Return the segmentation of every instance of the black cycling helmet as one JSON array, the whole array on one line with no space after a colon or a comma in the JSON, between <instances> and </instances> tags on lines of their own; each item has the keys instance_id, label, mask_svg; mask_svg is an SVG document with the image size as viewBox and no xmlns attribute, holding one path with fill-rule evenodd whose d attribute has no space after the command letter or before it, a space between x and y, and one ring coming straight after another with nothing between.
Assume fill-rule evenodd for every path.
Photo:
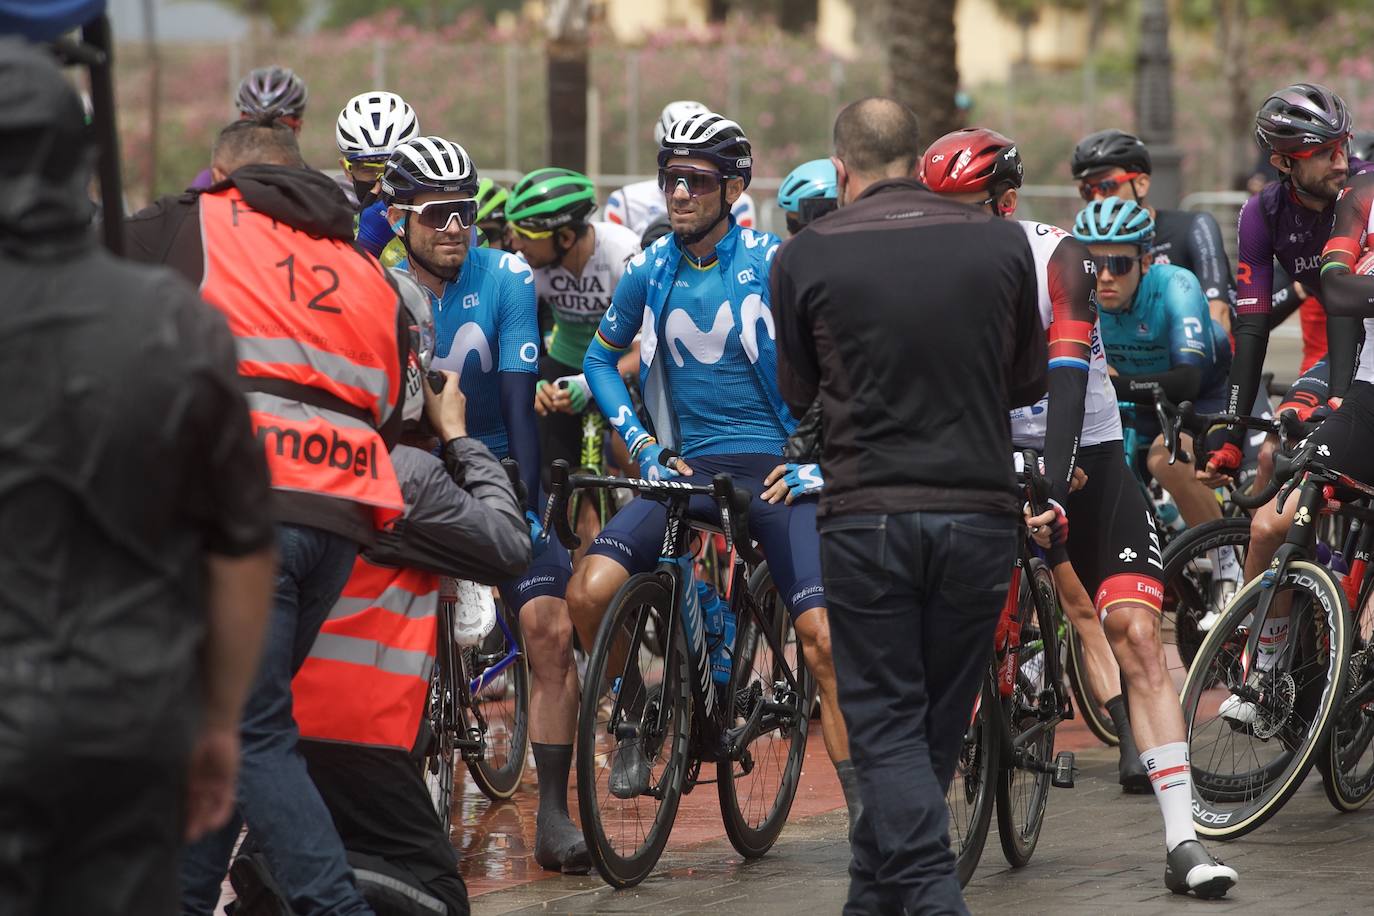
<instances>
[{"instance_id":1,"label":"black cycling helmet","mask_svg":"<svg viewBox=\"0 0 1374 916\"><path fill-rule=\"evenodd\" d=\"M273 120L284 117L299 118L303 115L308 97L308 92L304 81L289 68L274 66L254 69L240 84L236 98L237 107L243 115L254 119Z\"/></svg>"},{"instance_id":2,"label":"black cycling helmet","mask_svg":"<svg viewBox=\"0 0 1374 916\"><path fill-rule=\"evenodd\" d=\"M400 144L392 153L385 165L381 178L381 198L388 203L413 200L417 195L428 192L441 192L476 196L480 180L470 158L461 145L440 137L417 137Z\"/></svg>"},{"instance_id":3,"label":"black cycling helmet","mask_svg":"<svg viewBox=\"0 0 1374 916\"><path fill-rule=\"evenodd\" d=\"M1324 86L1307 83L1299 83L1288 86L1269 96L1257 112L1255 135L1260 148L1282 155L1298 153L1340 139L1350 133L1352 122L1347 106L1340 97Z\"/></svg>"},{"instance_id":4,"label":"black cycling helmet","mask_svg":"<svg viewBox=\"0 0 1374 916\"><path fill-rule=\"evenodd\" d=\"M1079 141L1072 154L1071 165L1072 177L1077 180L1113 167L1150 174L1152 170L1152 161L1147 147L1138 137L1117 129L1108 129L1091 134Z\"/></svg>"},{"instance_id":5,"label":"black cycling helmet","mask_svg":"<svg viewBox=\"0 0 1374 916\"><path fill-rule=\"evenodd\" d=\"M740 125L713 112L703 111L674 122L666 132L661 142L657 160L659 168L663 168L669 160L675 157L702 158L714 164L722 176L742 178L746 189L752 178L752 157L751 144Z\"/></svg>"}]
</instances>

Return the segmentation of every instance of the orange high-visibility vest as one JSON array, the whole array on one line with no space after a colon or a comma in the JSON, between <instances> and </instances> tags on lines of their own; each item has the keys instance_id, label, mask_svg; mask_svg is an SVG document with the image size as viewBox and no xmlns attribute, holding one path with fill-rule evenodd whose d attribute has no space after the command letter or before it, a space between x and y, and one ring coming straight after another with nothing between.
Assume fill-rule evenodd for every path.
<instances>
[{"instance_id":1,"label":"orange high-visibility vest","mask_svg":"<svg viewBox=\"0 0 1374 916\"><path fill-rule=\"evenodd\" d=\"M360 557L342 594L325 623L293 683L294 715L302 738L411 750L418 736L436 651L439 576L412 569L392 569L372 565Z\"/></svg>"},{"instance_id":2,"label":"orange high-visibility vest","mask_svg":"<svg viewBox=\"0 0 1374 916\"><path fill-rule=\"evenodd\" d=\"M201 295L224 314L236 339L239 374L245 381L254 430L265 451L272 485L278 489L319 493L372 507L378 528L397 518L404 508L400 488L387 450L377 430L393 412L396 393L403 384L396 335L398 297L377 263L339 240L313 237L248 207L237 187L199 197L205 266Z\"/></svg>"}]
</instances>

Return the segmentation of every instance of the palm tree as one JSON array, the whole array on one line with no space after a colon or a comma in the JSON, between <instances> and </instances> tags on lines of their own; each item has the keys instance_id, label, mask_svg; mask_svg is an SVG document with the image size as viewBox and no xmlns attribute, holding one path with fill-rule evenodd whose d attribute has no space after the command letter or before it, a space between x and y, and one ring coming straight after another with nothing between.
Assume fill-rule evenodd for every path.
<instances>
[{"instance_id":1,"label":"palm tree","mask_svg":"<svg viewBox=\"0 0 1374 916\"><path fill-rule=\"evenodd\" d=\"M912 108L920 119L922 137L932 140L961 126L955 97L959 87L954 16L955 4L947 0L885 0L888 71L892 95Z\"/></svg>"}]
</instances>

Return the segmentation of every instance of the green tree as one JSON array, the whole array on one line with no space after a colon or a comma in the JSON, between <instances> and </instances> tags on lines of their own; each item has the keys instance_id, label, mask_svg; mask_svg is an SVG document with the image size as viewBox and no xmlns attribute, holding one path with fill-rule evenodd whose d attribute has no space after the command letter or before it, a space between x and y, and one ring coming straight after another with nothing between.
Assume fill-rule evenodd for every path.
<instances>
[{"instance_id":1,"label":"green tree","mask_svg":"<svg viewBox=\"0 0 1374 916\"><path fill-rule=\"evenodd\" d=\"M482 9L490 18L503 11L518 11L522 5L521 0L388 0L384 6L375 0L328 0L324 24L329 27L340 27L348 25L355 21L376 15L384 9L399 10L406 21L414 25L430 28L436 28L452 22L465 10L476 8Z\"/></svg>"},{"instance_id":2,"label":"green tree","mask_svg":"<svg viewBox=\"0 0 1374 916\"><path fill-rule=\"evenodd\" d=\"M308 11L308 0L211 0L216 4L238 13L249 19L251 28L259 33L267 27L278 36L289 35L299 26Z\"/></svg>"}]
</instances>

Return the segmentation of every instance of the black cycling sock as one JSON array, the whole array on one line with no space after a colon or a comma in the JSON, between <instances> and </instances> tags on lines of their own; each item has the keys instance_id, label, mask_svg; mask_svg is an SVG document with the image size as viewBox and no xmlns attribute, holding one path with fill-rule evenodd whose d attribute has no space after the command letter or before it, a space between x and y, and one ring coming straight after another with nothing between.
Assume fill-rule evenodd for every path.
<instances>
[{"instance_id":1,"label":"black cycling sock","mask_svg":"<svg viewBox=\"0 0 1374 916\"><path fill-rule=\"evenodd\" d=\"M844 760L835 762L834 766L842 788L850 818L851 827L857 820L863 808L857 780L857 775L851 759Z\"/></svg>"},{"instance_id":2,"label":"black cycling sock","mask_svg":"<svg viewBox=\"0 0 1374 916\"><path fill-rule=\"evenodd\" d=\"M1107 701L1104 704L1119 736L1130 728L1124 694L1119 694L1112 699Z\"/></svg>"},{"instance_id":3,"label":"black cycling sock","mask_svg":"<svg viewBox=\"0 0 1374 916\"><path fill-rule=\"evenodd\" d=\"M585 872L591 866L582 833L571 820L567 805L568 784L573 752L572 744L544 744L531 742L538 782L539 798L536 826L535 859L540 866L548 870Z\"/></svg>"},{"instance_id":4,"label":"black cycling sock","mask_svg":"<svg viewBox=\"0 0 1374 916\"><path fill-rule=\"evenodd\" d=\"M1150 791L1149 775L1140 759L1139 750L1135 742L1127 710L1124 694L1116 697L1104 704L1115 725L1119 740L1119 782L1127 792L1140 793Z\"/></svg>"}]
</instances>

